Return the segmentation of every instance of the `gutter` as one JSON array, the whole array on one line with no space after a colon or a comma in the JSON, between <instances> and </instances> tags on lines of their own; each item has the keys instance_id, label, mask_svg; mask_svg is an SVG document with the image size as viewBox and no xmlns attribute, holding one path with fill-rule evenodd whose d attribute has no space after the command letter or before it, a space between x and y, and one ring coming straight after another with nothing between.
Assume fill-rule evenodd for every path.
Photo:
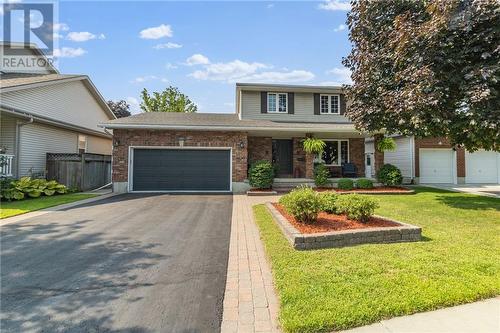
<instances>
[{"instance_id":1,"label":"gutter","mask_svg":"<svg viewBox=\"0 0 500 333\"><path fill-rule=\"evenodd\" d=\"M111 129L142 129L187 130L214 131L260 131L287 132L291 131L308 132L330 132L334 133L339 132L358 132L353 128L322 128L300 127L268 127L246 126L206 126L184 125L166 125L130 124L98 124L99 127Z\"/></svg>"}]
</instances>

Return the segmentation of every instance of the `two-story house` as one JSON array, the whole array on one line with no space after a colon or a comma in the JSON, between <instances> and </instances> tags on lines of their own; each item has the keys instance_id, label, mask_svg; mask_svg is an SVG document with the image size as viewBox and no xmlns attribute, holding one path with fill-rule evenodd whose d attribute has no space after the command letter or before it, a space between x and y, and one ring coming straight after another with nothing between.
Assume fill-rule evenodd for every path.
<instances>
[{"instance_id":1,"label":"two-story house","mask_svg":"<svg viewBox=\"0 0 500 333\"><path fill-rule=\"evenodd\" d=\"M355 130L351 122L345 117L346 101L341 87L253 84L236 83L236 112L231 114L185 113L144 113L103 123L103 127L114 130L113 152L113 174L114 190L118 192L165 191L204 191L239 192L248 189L247 172L249 165L258 160L272 161L277 167L278 179L295 179L309 184L313 177L314 159L321 158L330 169L333 177L342 177L342 164L351 163L356 166L358 176L365 176L365 162L369 167L374 156L365 156L365 135ZM309 135L326 141L326 148L321 157L304 153L301 141Z\"/></svg>"}]
</instances>

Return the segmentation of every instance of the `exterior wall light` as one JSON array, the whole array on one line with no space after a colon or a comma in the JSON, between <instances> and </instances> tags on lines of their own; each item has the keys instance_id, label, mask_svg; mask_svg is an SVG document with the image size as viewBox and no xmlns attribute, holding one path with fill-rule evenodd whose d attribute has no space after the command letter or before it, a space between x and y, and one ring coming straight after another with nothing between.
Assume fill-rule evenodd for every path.
<instances>
[{"instance_id":1,"label":"exterior wall light","mask_svg":"<svg viewBox=\"0 0 500 333\"><path fill-rule=\"evenodd\" d=\"M239 142L239 146L242 150L245 146L245 143L242 141Z\"/></svg>"},{"instance_id":2,"label":"exterior wall light","mask_svg":"<svg viewBox=\"0 0 500 333\"><path fill-rule=\"evenodd\" d=\"M178 143L180 147L183 147L185 142L185 138L183 137L178 137Z\"/></svg>"}]
</instances>

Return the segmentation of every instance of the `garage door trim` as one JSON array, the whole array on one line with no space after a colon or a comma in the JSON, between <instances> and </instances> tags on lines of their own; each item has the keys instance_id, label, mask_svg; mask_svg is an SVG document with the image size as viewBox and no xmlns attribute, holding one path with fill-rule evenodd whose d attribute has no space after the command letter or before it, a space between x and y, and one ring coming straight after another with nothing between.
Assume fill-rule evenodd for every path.
<instances>
[{"instance_id":1,"label":"garage door trim","mask_svg":"<svg viewBox=\"0 0 500 333\"><path fill-rule=\"evenodd\" d=\"M135 193L173 193L171 192L180 193L184 192L187 193L194 193L198 192L203 193L225 193L232 192L233 187L232 176L233 171L232 168L232 147L214 147L182 146L129 146L128 153L128 177L127 188L128 192ZM144 191L133 191L133 165L134 149L147 149L170 150L224 150L229 151L230 156L229 157L229 190L177 190L173 191L169 190L162 190L158 191L154 190Z\"/></svg>"},{"instance_id":2,"label":"garage door trim","mask_svg":"<svg viewBox=\"0 0 500 333\"><path fill-rule=\"evenodd\" d=\"M422 175L422 165L421 160L422 162L422 156L421 152L424 151L447 151L452 153L452 155L451 176L453 185L458 183L457 172L457 155L456 151L452 148L419 148L419 183L424 183L421 181Z\"/></svg>"}]
</instances>

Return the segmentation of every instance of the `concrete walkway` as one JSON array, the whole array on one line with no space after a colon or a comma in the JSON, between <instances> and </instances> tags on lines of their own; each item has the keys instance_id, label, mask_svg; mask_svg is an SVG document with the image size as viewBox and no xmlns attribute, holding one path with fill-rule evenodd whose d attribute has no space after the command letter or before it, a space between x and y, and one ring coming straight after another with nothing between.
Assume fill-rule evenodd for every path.
<instances>
[{"instance_id":1,"label":"concrete walkway","mask_svg":"<svg viewBox=\"0 0 500 333\"><path fill-rule=\"evenodd\" d=\"M343 333L431 333L496 333L500 332L500 298L496 298L478 302L427 312L385 320L374 324L345 331Z\"/></svg>"},{"instance_id":2,"label":"concrete walkway","mask_svg":"<svg viewBox=\"0 0 500 333\"><path fill-rule=\"evenodd\" d=\"M422 186L437 188L457 192L461 192L479 195L484 196L495 197L500 198L500 184L419 184Z\"/></svg>"},{"instance_id":3,"label":"concrete walkway","mask_svg":"<svg viewBox=\"0 0 500 333\"><path fill-rule=\"evenodd\" d=\"M233 195L233 209L226 288L225 292L223 318L221 329L221 333L246 332L280 332L277 320L279 305L274 288L271 271L265 255L263 245L260 239L258 228L253 220L252 205L272 200L277 197L248 197L244 195Z\"/></svg>"}]
</instances>

